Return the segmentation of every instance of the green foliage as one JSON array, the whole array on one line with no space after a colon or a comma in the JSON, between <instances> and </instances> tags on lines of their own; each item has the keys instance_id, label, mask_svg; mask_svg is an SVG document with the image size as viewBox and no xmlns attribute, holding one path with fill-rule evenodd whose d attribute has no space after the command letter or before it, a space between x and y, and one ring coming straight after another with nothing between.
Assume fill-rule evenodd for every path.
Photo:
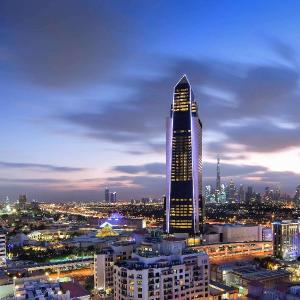
<instances>
[{"instance_id":1,"label":"green foliage","mask_svg":"<svg viewBox=\"0 0 300 300\"><path fill-rule=\"evenodd\" d=\"M88 276L85 281L85 282L84 286L87 291L92 292L92 291L94 288L94 277L92 276Z\"/></svg>"},{"instance_id":2,"label":"green foliage","mask_svg":"<svg viewBox=\"0 0 300 300\"><path fill-rule=\"evenodd\" d=\"M29 249L22 247L14 247L11 252L12 253L14 257L18 257L18 259L23 260L28 260L36 262L48 262L51 260L56 260L75 259L79 257L92 256L95 252L91 250L93 249L88 250L84 250L79 248L75 248L67 247L60 249L46 248L46 250L44 251L33 249Z\"/></svg>"}]
</instances>

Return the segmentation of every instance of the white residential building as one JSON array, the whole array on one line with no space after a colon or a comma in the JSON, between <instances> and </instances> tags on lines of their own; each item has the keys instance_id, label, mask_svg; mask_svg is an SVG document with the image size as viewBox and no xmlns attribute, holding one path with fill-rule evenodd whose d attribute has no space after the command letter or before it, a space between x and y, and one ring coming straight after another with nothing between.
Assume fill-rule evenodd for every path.
<instances>
[{"instance_id":1,"label":"white residential building","mask_svg":"<svg viewBox=\"0 0 300 300\"><path fill-rule=\"evenodd\" d=\"M97 290L106 294L111 294L113 290L113 267L116 262L130 258L132 254L135 244L131 242L117 242L108 247L103 249L99 254L95 254L94 259L94 285Z\"/></svg>"},{"instance_id":2,"label":"white residential building","mask_svg":"<svg viewBox=\"0 0 300 300\"><path fill-rule=\"evenodd\" d=\"M154 250L158 247L142 247L132 254L132 259L121 261L113 266L114 272L113 276L114 282L114 300L147 300L189 299L209 299L209 259L207 254L203 252L198 252L185 246L185 241L181 239L171 237L163 240L160 244L160 251Z\"/></svg>"}]
</instances>

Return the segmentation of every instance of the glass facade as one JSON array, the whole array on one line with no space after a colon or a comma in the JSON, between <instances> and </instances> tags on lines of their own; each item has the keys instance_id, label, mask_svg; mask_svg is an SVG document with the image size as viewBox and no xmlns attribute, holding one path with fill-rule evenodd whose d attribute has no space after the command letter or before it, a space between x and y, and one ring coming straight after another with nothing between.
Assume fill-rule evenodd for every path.
<instances>
[{"instance_id":1,"label":"glass facade","mask_svg":"<svg viewBox=\"0 0 300 300\"><path fill-rule=\"evenodd\" d=\"M194 100L193 92L186 76L183 76L174 89L174 95L170 115L167 121L167 182L166 207L166 231L169 233L182 233L197 234L202 226L204 215L204 204L202 198L202 125L199 119L197 104Z\"/></svg>"}]
</instances>

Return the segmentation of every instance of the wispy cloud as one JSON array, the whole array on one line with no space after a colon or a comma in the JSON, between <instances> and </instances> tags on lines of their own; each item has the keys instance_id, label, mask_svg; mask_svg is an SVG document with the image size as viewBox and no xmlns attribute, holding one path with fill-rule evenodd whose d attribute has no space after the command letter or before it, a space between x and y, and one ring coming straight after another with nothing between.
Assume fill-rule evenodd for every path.
<instances>
[{"instance_id":1,"label":"wispy cloud","mask_svg":"<svg viewBox=\"0 0 300 300\"><path fill-rule=\"evenodd\" d=\"M56 172L63 172L67 173L72 172L78 172L86 170L85 168L72 167L60 166L48 164L29 163L9 162L0 161L0 167L10 169L28 169L37 171Z\"/></svg>"},{"instance_id":2,"label":"wispy cloud","mask_svg":"<svg viewBox=\"0 0 300 300\"><path fill-rule=\"evenodd\" d=\"M164 139L165 118L168 114L170 108L171 88L182 72L187 73L191 80L199 105L200 116L204 125L204 131L218 132L223 140L215 139L213 143L234 143L239 144L252 151L274 152L294 146L300 146L299 139L295 138L298 133L298 127L290 124L298 124L298 116L300 112L298 81L300 77L300 71L293 66L282 65L278 62L258 65L251 65L225 61L211 60L197 60L175 59L165 58L170 64L162 63L163 77L153 79L135 78L124 83L137 92L125 101L112 103L108 106L100 105L86 108L86 111L74 112L68 112L58 117L59 122L79 127L81 138L84 131L85 137L117 143L132 145L136 143L145 145L144 152L153 152L157 138ZM223 105L219 98L222 93L233 102L234 106ZM260 136L269 139L268 143L262 143ZM275 117L282 121L278 123L270 122ZM262 134L257 134L258 127L262 130ZM211 142L204 139L204 144ZM288 127L289 131L283 130Z\"/></svg>"},{"instance_id":3,"label":"wispy cloud","mask_svg":"<svg viewBox=\"0 0 300 300\"><path fill-rule=\"evenodd\" d=\"M40 184L45 186L50 184L64 184L69 182L68 180L64 179L45 178L0 178L0 183L19 184L31 185L32 184Z\"/></svg>"},{"instance_id":4,"label":"wispy cloud","mask_svg":"<svg viewBox=\"0 0 300 300\"><path fill-rule=\"evenodd\" d=\"M94 82L105 81L107 77L119 68L125 55L129 53L128 45L132 46L135 40L130 38L134 30L127 18L115 8L102 2L69 1L52 1L45 3L34 0L24 2L12 1L1 1L0 7L1 15L1 27L5 26L5 44L11 53L11 63L18 67L21 75L27 80L40 86L55 88L64 88L68 86L89 85Z\"/></svg>"},{"instance_id":5,"label":"wispy cloud","mask_svg":"<svg viewBox=\"0 0 300 300\"><path fill-rule=\"evenodd\" d=\"M125 173L132 174L145 173L151 175L163 175L165 172L165 164L161 163L148 163L150 164L138 165L126 165L116 166L111 170Z\"/></svg>"}]
</instances>

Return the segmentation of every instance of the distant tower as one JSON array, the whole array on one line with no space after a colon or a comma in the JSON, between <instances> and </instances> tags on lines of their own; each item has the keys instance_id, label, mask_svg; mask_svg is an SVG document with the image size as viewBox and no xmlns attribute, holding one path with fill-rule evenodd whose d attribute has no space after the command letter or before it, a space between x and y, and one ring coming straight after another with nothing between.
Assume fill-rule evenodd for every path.
<instances>
[{"instance_id":1,"label":"distant tower","mask_svg":"<svg viewBox=\"0 0 300 300\"><path fill-rule=\"evenodd\" d=\"M207 185L205 186L205 190L204 194L206 203L209 203L211 201L212 187L211 185Z\"/></svg>"},{"instance_id":2,"label":"distant tower","mask_svg":"<svg viewBox=\"0 0 300 300\"><path fill-rule=\"evenodd\" d=\"M110 202L112 203L116 203L117 199L117 193L115 192L111 192L110 195Z\"/></svg>"},{"instance_id":3,"label":"distant tower","mask_svg":"<svg viewBox=\"0 0 300 300\"><path fill-rule=\"evenodd\" d=\"M217 176L216 180L215 197L215 201L218 203L222 202L221 199L221 184L220 167L220 158L218 154L217 159Z\"/></svg>"},{"instance_id":4,"label":"distant tower","mask_svg":"<svg viewBox=\"0 0 300 300\"><path fill-rule=\"evenodd\" d=\"M235 199L236 188L234 183L232 179L231 179L229 184L229 188L228 189L229 193L228 197L229 203L235 203L236 197Z\"/></svg>"},{"instance_id":5,"label":"distant tower","mask_svg":"<svg viewBox=\"0 0 300 300\"><path fill-rule=\"evenodd\" d=\"M105 191L105 202L108 203L110 202L110 193L108 188L106 186Z\"/></svg>"},{"instance_id":6,"label":"distant tower","mask_svg":"<svg viewBox=\"0 0 300 300\"><path fill-rule=\"evenodd\" d=\"M19 195L18 206L20 210L24 210L26 209L27 199L26 195L24 193L23 195Z\"/></svg>"},{"instance_id":7,"label":"distant tower","mask_svg":"<svg viewBox=\"0 0 300 300\"><path fill-rule=\"evenodd\" d=\"M198 116L198 108L194 98L191 86L186 76L183 76L174 88L173 103L171 107L170 115L167 121L166 150L166 181L167 185L166 202L166 233L187 233L192 235L197 234L202 231L204 220L204 200L202 196L202 124Z\"/></svg>"},{"instance_id":8,"label":"distant tower","mask_svg":"<svg viewBox=\"0 0 300 300\"><path fill-rule=\"evenodd\" d=\"M246 202L249 203L252 199L254 194L255 194L252 186L248 186L247 189L245 197Z\"/></svg>"},{"instance_id":9,"label":"distant tower","mask_svg":"<svg viewBox=\"0 0 300 300\"><path fill-rule=\"evenodd\" d=\"M220 193L221 189L221 182L220 167L220 158L218 155L217 160L217 171L216 186L216 191L217 189Z\"/></svg>"},{"instance_id":10,"label":"distant tower","mask_svg":"<svg viewBox=\"0 0 300 300\"><path fill-rule=\"evenodd\" d=\"M296 189L296 193L294 197L294 201L296 206L300 206L300 185L298 185Z\"/></svg>"},{"instance_id":11,"label":"distant tower","mask_svg":"<svg viewBox=\"0 0 300 300\"><path fill-rule=\"evenodd\" d=\"M279 187L276 187L276 189L274 195L274 200L278 201L279 199L280 201L281 196L281 192Z\"/></svg>"},{"instance_id":12,"label":"distant tower","mask_svg":"<svg viewBox=\"0 0 300 300\"><path fill-rule=\"evenodd\" d=\"M244 203L245 201L245 193L243 185L241 184L239 188L238 196L239 200L240 203Z\"/></svg>"}]
</instances>

